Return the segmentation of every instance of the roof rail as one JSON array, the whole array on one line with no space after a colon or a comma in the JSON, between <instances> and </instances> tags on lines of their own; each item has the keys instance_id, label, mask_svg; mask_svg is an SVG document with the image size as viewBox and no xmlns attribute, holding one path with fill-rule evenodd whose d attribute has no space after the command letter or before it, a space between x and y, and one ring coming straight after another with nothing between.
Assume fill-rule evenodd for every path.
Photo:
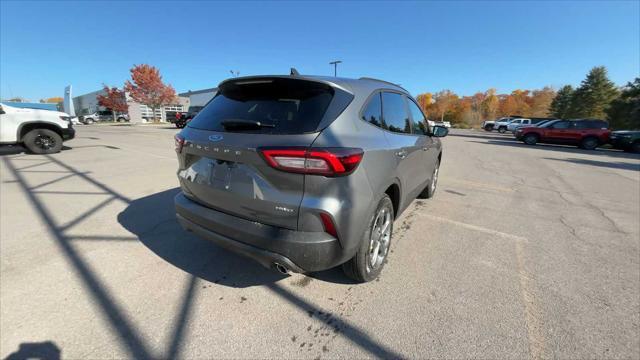
<instances>
[{"instance_id":1,"label":"roof rail","mask_svg":"<svg viewBox=\"0 0 640 360\"><path fill-rule=\"evenodd\" d=\"M398 84L383 80L375 78L369 77L360 77L359 80L369 80L382 82L388 84L399 87L404 90L408 92L407 90L400 85Z\"/></svg>"}]
</instances>

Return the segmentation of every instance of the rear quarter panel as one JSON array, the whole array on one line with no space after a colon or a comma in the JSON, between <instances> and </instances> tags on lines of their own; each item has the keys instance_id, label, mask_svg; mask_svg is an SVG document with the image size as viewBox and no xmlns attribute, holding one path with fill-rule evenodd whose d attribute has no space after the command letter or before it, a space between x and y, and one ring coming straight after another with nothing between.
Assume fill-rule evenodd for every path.
<instances>
[{"instance_id":1,"label":"rear quarter panel","mask_svg":"<svg viewBox=\"0 0 640 360\"><path fill-rule=\"evenodd\" d=\"M349 147L364 149L364 156L357 169L351 174L347 176L331 178L320 176L306 176L304 197L301 204L299 226L302 231L322 231L323 227L317 215L317 209L322 209L333 216L337 228L340 241L347 254L352 255L356 249L370 217L387 187L397 181L396 168L397 162L392 152L388 150L389 146L382 130L359 119L359 111L368 96L356 97L349 108L328 127L322 131L313 143L312 147Z\"/></svg>"}]
</instances>

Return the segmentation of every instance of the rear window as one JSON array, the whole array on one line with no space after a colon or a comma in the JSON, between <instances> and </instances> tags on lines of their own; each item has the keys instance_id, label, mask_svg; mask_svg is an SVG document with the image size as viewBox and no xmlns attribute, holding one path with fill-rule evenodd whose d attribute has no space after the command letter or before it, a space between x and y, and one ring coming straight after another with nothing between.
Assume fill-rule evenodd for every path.
<instances>
[{"instance_id":1,"label":"rear window","mask_svg":"<svg viewBox=\"0 0 640 360\"><path fill-rule=\"evenodd\" d=\"M608 124L606 121L600 120L580 120L574 122L574 127L577 129L606 129L608 128Z\"/></svg>"},{"instance_id":2,"label":"rear window","mask_svg":"<svg viewBox=\"0 0 640 360\"><path fill-rule=\"evenodd\" d=\"M242 132L266 134L297 134L315 132L329 105L334 95L334 91L330 86L317 82L295 79L279 79L262 79L229 82L222 84L217 95L207 104L188 125L193 128L223 132ZM223 122L229 123L233 121L240 122L260 122L264 127L247 127L223 126Z\"/></svg>"}]
</instances>

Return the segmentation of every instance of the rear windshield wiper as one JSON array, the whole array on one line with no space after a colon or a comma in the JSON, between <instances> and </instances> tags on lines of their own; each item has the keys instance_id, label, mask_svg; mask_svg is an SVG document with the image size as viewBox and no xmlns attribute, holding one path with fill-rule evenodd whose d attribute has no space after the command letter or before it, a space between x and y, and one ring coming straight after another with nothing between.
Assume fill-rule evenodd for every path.
<instances>
[{"instance_id":1,"label":"rear windshield wiper","mask_svg":"<svg viewBox=\"0 0 640 360\"><path fill-rule=\"evenodd\" d=\"M237 120L226 120L221 122L221 125L226 129L239 129L237 128L246 129L250 129L271 128L275 128L274 124L263 123L258 121L244 120L239 119Z\"/></svg>"}]
</instances>

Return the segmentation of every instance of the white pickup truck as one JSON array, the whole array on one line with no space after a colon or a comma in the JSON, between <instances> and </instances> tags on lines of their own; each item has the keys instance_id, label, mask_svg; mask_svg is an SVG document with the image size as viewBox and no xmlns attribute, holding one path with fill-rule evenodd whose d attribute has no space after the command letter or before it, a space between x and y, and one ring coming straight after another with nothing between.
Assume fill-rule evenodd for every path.
<instances>
[{"instance_id":1,"label":"white pickup truck","mask_svg":"<svg viewBox=\"0 0 640 360\"><path fill-rule=\"evenodd\" d=\"M45 110L12 107L4 104L0 104L0 144L23 144L30 152L38 154L47 154L59 152L62 148L63 141L72 139L75 135L75 130L72 126L71 119L68 114L61 112Z\"/></svg>"}]
</instances>

